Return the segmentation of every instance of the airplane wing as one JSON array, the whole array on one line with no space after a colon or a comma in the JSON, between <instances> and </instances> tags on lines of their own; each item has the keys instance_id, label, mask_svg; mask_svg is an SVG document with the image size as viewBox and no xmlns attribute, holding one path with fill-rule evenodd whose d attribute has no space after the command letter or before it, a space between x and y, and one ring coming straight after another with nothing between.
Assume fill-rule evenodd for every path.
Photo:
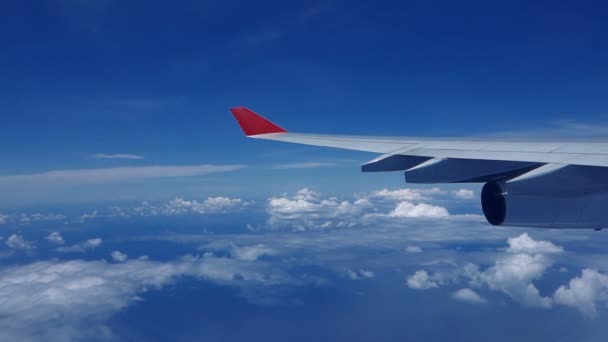
<instances>
[{"instance_id":1,"label":"airplane wing","mask_svg":"<svg viewBox=\"0 0 608 342\"><path fill-rule=\"evenodd\" d=\"M608 215L604 215L603 205L608 202L608 142L502 141L490 139L421 138L399 137L376 137L291 133L245 107L231 108L232 113L247 137L301 144L379 153L378 157L362 165L362 172L404 171L407 183L486 183L482 192L482 207L489 222L496 225L528 226L556 228L589 228L600 229L608 226Z\"/></svg>"}]
</instances>

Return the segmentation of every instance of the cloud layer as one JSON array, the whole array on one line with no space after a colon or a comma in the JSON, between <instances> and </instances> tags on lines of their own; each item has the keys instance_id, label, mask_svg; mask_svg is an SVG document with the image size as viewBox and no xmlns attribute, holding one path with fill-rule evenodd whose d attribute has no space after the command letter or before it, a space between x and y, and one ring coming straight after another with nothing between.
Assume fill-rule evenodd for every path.
<instances>
[{"instance_id":1,"label":"cloud layer","mask_svg":"<svg viewBox=\"0 0 608 342\"><path fill-rule=\"evenodd\" d=\"M112 257L116 263L77 260L61 262L48 261L38 262L23 266L5 268L0 276L0 296L3 304L0 308L0 340L13 341L44 340L62 341L71 340L105 340L114 338L112 332L103 324L111 315L140 300L138 295L152 289L158 289L174 281L179 277L187 276L203 279L221 284L264 284L269 285L286 282L283 275L262 264L253 264L249 261L211 257L185 257L171 262L159 262L141 258L127 261L126 256L119 252L113 252Z\"/></svg>"},{"instance_id":2,"label":"cloud layer","mask_svg":"<svg viewBox=\"0 0 608 342\"><path fill-rule=\"evenodd\" d=\"M448 218L452 217L446 208L437 204L424 203L435 201L437 197L445 197L451 194L438 188L424 189L412 189L408 188L395 190L384 189L365 194L360 194L351 199L339 199L335 197L325 197L314 191L304 188L292 195L273 197L268 200L267 211L269 215L268 224L274 228L291 228L297 230L313 230L333 228L341 228L382 223L388 220L399 221L406 219L429 219Z\"/></svg>"}]
</instances>

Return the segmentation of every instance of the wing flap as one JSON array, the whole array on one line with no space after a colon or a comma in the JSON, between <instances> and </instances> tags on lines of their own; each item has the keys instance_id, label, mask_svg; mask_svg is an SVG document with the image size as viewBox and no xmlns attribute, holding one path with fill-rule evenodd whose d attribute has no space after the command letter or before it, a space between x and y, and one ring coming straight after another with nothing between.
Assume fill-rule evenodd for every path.
<instances>
[{"instance_id":1,"label":"wing flap","mask_svg":"<svg viewBox=\"0 0 608 342\"><path fill-rule=\"evenodd\" d=\"M443 159L435 158L404 172L407 183L472 183L498 181L518 176L543 165L538 163L511 161L483 160L467 159Z\"/></svg>"},{"instance_id":2,"label":"wing flap","mask_svg":"<svg viewBox=\"0 0 608 342\"><path fill-rule=\"evenodd\" d=\"M361 166L362 172L379 172L402 171L409 169L425 162L431 159L427 157L407 156L396 154L385 154L366 163Z\"/></svg>"}]
</instances>

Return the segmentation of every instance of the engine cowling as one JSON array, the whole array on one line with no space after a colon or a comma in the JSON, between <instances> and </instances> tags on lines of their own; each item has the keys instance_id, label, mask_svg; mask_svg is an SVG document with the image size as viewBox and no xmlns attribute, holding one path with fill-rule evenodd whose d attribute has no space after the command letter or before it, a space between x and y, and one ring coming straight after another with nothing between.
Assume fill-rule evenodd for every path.
<instances>
[{"instance_id":1,"label":"engine cowling","mask_svg":"<svg viewBox=\"0 0 608 342\"><path fill-rule=\"evenodd\" d=\"M565 228L600 229L608 227L608 174L604 168L547 165L538 169L513 179L504 181L486 183L482 190L481 203L484 214L489 223L493 225L539 227L550 228Z\"/></svg>"}]
</instances>

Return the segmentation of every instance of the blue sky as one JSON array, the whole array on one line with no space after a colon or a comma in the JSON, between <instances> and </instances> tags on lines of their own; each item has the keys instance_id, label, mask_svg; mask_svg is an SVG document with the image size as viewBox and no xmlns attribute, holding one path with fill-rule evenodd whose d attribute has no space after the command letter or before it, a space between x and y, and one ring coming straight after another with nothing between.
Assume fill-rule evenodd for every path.
<instances>
[{"instance_id":1,"label":"blue sky","mask_svg":"<svg viewBox=\"0 0 608 342\"><path fill-rule=\"evenodd\" d=\"M596 124L605 121L606 66L608 52L603 40L607 30L601 2L511 2L505 3L420 1L283 3L277 1L249 3L241 1L156 3L103 1L84 4L78 1L43 1L31 5L12 0L3 5L1 28L3 51L0 61L4 120L0 132L3 162L0 171L3 176L56 170L123 166L225 164L247 164L247 170L216 177L226 193L234 194L253 179L265 181L276 178L263 165L342 159L364 162L368 155L336 153L314 149L251 143L241 139L227 108L245 104L293 131L385 135L474 135L537 129L574 122ZM87 189L87 197L66 191L47 200L117 199L142 198L152 195L138 188L116 187L104 194L106 187ZM148 181L157 197L168 198L192 186L164 186ZM144 159L94 159L97 154L136 154ZM288 172L303 183L320 178L307 172ZM42 201L39 192L22 201ZM358 175L350 175L352 183L362 183ZM344 176L344 169L332 174Z\"/></svg>"},{"instance_id":2,"label":"blue sky","mask_svg":"<svg viewBox=\"0 0 608 342\"><path fill-rule=\"evenodd\" d=\"M480 217L478 185L414 186L404 185L402 173L362 174L358 166L376 155L244 139L228 108L245 105L294 132L426 136L608 137L607 5L599 1L363 1L178 1L174 2L43 0L28 2L9 0L0 5L0 102L3 108L0 129L0 298L0 340L235 340L252 339L451 340L565 340L599 341L606 337L608 282L604 233L493 228Z\"/></svg>"}]
</instances>

